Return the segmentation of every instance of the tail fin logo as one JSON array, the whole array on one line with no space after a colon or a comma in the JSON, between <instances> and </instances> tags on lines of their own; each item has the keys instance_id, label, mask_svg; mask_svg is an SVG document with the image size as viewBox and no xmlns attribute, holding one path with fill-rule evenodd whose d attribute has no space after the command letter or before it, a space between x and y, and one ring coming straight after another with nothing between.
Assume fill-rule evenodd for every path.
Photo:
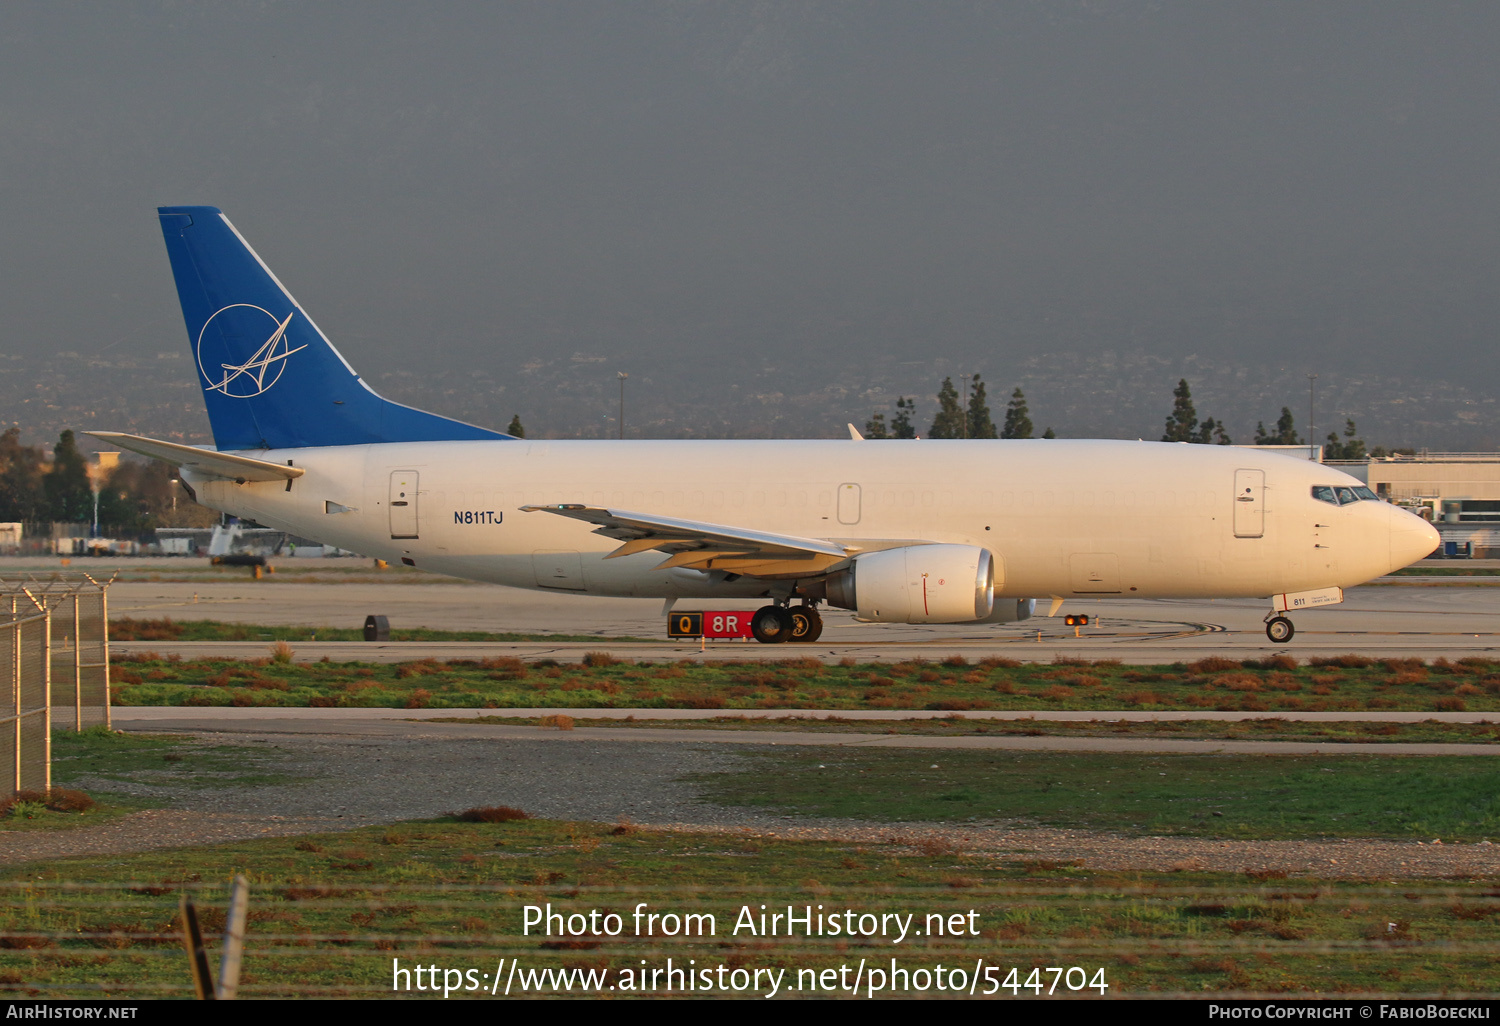
<instances>
[{"instance_id":1,"label":"tail fin logo","mask_svg":"<svg viewBox=\"0 0 1500 1026\"><path fill-rule=\"evenodd\" d=\"M223 307L210 316L200 331L195 348L198 366L208 392L216 391L228 396L248 399L262 394L275 385L285 371L288 357L308 347L290 348L285 333L296 311L289 312L284 319L279 319L268 311L252 304L239 303ZM269 334L243 364L205 359L204 347L205 337L211 340L210 349L219 349L230 360L241 354L230 354L230 340L240 337L251 339L258 338L268 328L257 314L262 315L269 321ZM223 319L212 336L208 330L222 315ZM212 345L213 339L223 339L219 345ZM244 349L255 343L246 341Z\"/></svg>"}]
</instances>

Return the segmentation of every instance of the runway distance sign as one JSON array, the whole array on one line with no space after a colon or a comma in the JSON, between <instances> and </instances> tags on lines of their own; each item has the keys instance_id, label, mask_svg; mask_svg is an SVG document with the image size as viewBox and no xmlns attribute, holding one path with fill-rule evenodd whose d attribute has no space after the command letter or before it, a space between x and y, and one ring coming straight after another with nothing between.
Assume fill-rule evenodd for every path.
<instances>
[{"instance_id":1,"label":"runway distance sign","mask_svg":"<svg viewBox=\"0 0 1500 1026\"><path fill-rule=\"evenodd\" d=\"M668 616L667 635L671 638L737 639L752 637L750 627L753 611L694 611L673 613Z\"/></svg>"}]
</instances>

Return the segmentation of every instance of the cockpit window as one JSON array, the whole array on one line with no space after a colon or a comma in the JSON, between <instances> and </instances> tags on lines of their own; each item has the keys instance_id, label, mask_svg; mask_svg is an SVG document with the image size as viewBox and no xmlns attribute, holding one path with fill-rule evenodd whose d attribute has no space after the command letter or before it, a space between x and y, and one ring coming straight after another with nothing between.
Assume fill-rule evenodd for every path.
<instances>
[{"instance_id":1,"label":"cockpit window","mask_svg":"<svg viewBox=\"0 0 1500 1026\"><path fill-rule=\"evenodd\" d=\"M1381 501L1376 493L1366 486L1354 486L1356 487L1316 485L1311 487L1311 494L1313 499L1335 505L1345 505L1360 501Z\"/></svg>"}]
</instances>

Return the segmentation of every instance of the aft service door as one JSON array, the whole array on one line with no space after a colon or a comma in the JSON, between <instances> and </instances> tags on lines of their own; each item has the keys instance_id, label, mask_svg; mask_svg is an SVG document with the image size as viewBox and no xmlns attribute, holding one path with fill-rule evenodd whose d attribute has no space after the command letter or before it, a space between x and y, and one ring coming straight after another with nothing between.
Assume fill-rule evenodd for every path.
<instances>
[{"instance_id":1,"label":"aft service door","mask_svg":"<svg viewBox=\"0 0 1500 1026\"><path fill-rule=\"evenodd\" d=\"M1243 538L1258 538L1264 536L1264 507L1265 473L1259 470L1237 470L1235 474L1234 505L1233 519L1235 536Z\"/></svg>"},{"instance_id":2,"label":"aft service door","mask_svg":"<svg viewBox=\"0 0 1500 1026\"><path fill-rule=\"evenodd\" d=\"M839 486L837 496L837 515L839 524L852 525L859 523L861 516L861 489L859 485L854 483L844 483Z\"/></svg>"},{"instance_id":3,"label":"aft service door","mask_svg":"<svg viewBox=\"0 0 1500 1026\"><path fill-rule=\"evenodd\" d=\"M418 537L418 472L409 470L400 470L392 473L390 477L389 497L391 538L396 539L413 539Z\"/></svg>"}]
</instances>

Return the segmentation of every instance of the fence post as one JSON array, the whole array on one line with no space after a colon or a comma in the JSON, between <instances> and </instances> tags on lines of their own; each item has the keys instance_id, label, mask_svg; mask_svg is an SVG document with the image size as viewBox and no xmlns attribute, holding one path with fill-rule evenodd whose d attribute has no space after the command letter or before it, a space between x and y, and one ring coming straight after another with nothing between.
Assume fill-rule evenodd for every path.
<instances>
[{"instance_id":1,"label":"fence post","mask_svg":"<svg viewBox=\"0 0 1500 1026\"><path fill-rule=\"evenodd\" d=\"M180 912L184 947L188 956L196 997L201 1000L213 1000L215 996L210 969L193 901L189 894L183 893L180 903Z\"/></svg>"},{"instance_id":2,"label":"fence post","mask_svg":"<svg viewBox=\"0 0 1500 1026\"><path fill-rule=\"evenodd\" d=\"M76 591L72 594L73 618L73 630L72 634L75 693L74 707L75 711L75 731L82 732L82 676L80 594Z\"/></svg>"},{"instance_id":3,"label":"fence post","mask_svg":"<svg viewBox=\"0 0 1500 1026\"><path fill-rule=\"evenodd\" d=\"M104 725L106 730L112 730L112 698L110 688L110 659L108 629L107 586L100 591L103 676L103 695Z\"/></svg>"},{"instance_id":4,"label":"fence post","mask_svg":"<svg viewBox=\"0 0 1500 1026\"><path fill-rule=\"evenodd\" d=\"M244 874L237 874L233 881L226 919L217 994L218 1000L236 999L242 962L245 930L248 910L248 882Z\"/></svg>"},{"instance_id":5,"label":"fence post","mask_svg":"<svg viewBox=\"0 0 1500 1026\"><path fill-rule=\"evenodd\" d=\"M43 720L43 749L44 755L43 792L51 792L51 776L52 744L51 738L52 722L51 673L51 617L49 613L43 620L42 647L40 662L43 677L41 692L44 704L42 716Z\"/></svg>"},{"instance_id":6,"label":"fence post","mask_svg":"<svg viewBox=\"0 0 1500 1026\"><path fill-rule=\"evenodd\" d=\"M22 789L23 762L22 748L23 742L22 719L22 691L24 658L23 625L18 621L15 628L15 644L12 677L14 713L13 730L14 752L11 793L17 793Z\"/></svg>"}]
</instances>

